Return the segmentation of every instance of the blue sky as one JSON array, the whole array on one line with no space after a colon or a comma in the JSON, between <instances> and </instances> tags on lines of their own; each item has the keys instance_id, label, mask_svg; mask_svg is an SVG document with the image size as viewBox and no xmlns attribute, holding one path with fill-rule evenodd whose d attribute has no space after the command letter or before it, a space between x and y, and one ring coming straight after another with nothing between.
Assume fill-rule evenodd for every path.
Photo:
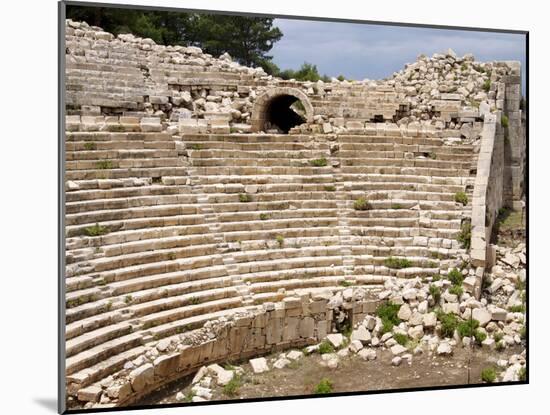
<instances>
[{"instance_id":1,"label":"blue sky","mask_svg":"<svg viewBox=\"0 0 550 415\"><path fill-rule=\"evenodd\" d=\"M518 60L522 62L522 71L525 66L525 36L521 34L511 34L469 31L418 28L352 23L310 21L286 19L275 19L274 24L282 30L284 36L274 46L270 53L273 57L273 61L282 69L297 69L304 61L316 64L320 73L335 76L341 74L352 79L382 79L403 68L404 64L413 62L419 54L423 53L429 56L436 52L442 52L451 47L459 56L472 52L478 61L501 60ZM525 72L522 82L525 84Z\"/></svg>"}]
</instances>

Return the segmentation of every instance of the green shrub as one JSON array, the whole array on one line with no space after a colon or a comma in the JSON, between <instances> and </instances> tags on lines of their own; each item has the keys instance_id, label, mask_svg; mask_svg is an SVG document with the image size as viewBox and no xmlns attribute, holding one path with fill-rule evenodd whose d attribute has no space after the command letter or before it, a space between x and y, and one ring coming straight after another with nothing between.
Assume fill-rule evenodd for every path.
<instances>
[{"instance_id":1,"label":"green shrub","mask_svg":"<svg viewBox=\"0 0 550 415\"><path fill-rule=\"evenodd\" d=\"M341 281L339 281L338 284L343 287L348 287L353 285L353 283L349 281L343 280Z\"/></svg>"},{"instance_id":2,"label":"green shrub","mask_svg":"<svg viewBox=\"0 0 550 415\"><path fill-rule=\"evenodd\" d=\"M276 238L277 243L278 243L280 248L282 248L284 244L284 236L282 235L277 235Z\"/></svg>"},{"instance_id":3,"label":"green shrub","mask_svg":"<svg viewBox=\"0 0 550 415\"><path fill-rule=\"evenodd\" d=\"M356 210L367 210L371 209L371 205L369 201L364 197L361 197L355 201L353 207Z\"/></svg>"},{"instance_id":4,"label":"green shrub","mask_svg":"<svg viewBox=\"0 0 550 415\"><path fill-rule=\"evenodd\" d=\"M498 332L494 333L493 337L495 341L495 342L499 342L503 339L503 335L504 336L502 332Z\"/></svg>"},{"instance_id":5,"label":"green shrub","mask_svg":"<svg viewBox=\"0 0 550 415\"><path fill-rule=\"evenodd\" d=\"M447 278L451 281L452 285L462 285L463 281L464 278L462 274L457 268L453 268L448 274Z\"/></svg>"},{"instance_id":6,"label":"green shrub","mask_svg":"<svg viewBox=\"0 0 550 415\"><path fill-rule=\"evenodd\" d=\"M261 213L259 217L260 217L260 220L266 220L270 217L265 213Z\"/></svg>"},{"instance_id":7,"label":"green shrub","mask_svg":"<svg viewBox=\"0 0 550 415\"><path fill-rule=\"evenodd\" d=\"M338 80L342 82L343 81L346 79L343 75L340 74L337 78Z\"/></svg>"},{"instance_id":8,"label":"green shrub","mask_svg":"<svg viewBox=\"0 0 550 415\"><path fill-rule=\"evenodd\" d=\"M403 346L404 346L408 343L409 339L407 335L400 333L395 333L394 332L393 337L397 343Z\"/></svg>"},{"instance_id":9,"label":"green shrub","mask_svg":"<svg viewBox=\"0 0 550 415\"><path fill-rule=\"evenodd\" d=\"M504 128L508 128L509 126L509 119L506 115L502 115L501 118L501 126Z\"/></svg>"},{"instance_id":10,"label":"green shrub","mask_svg":"<svg viewBox=\"0 0 550 415\"><path fill-rule=\"evenodd\" d=\"M232 378L223 388L223 393L227 396L234 396L238 395L240 386L242 385L241 377L238 374L234 373Z\"/></svg>"},{"instance_id":11,"label":"green shrub","mask_svg":"<svg viewBox=\"0 0 550 415\"><path fill-rule=\"evenodd\" d=\"M239 194L239 201L243 203L247 203L252 201L252 199L251 195L247 194Z\"/></svg>"},{"instance_id":12,"label":"green shrub","mask_svg":"<svg viewBox=\"0 0 550 415\"><path fill-rule=\"evenodd\" d=\"M84 145L85 150L91 151L96 149L96 144L93 142L86 142Z\"/></svg>"},{"instance_id":13,"label":"green shrub","mask_svg":"<svg viewBox=\"0 0 550 415\"><path fill-rule=\"evenodd\" d=\"M481 345L482 342L487 339L487 334L484 332L480 330L475 330L474 335L475 340L477 344Z\"/></svg>"},{"instance_id":14,"label":"green shrub","mask_svg":"<svg viewBox=\"0 0 550 415\"><path fill-rule=\"evenodd\" d=\"M325 187L324 185L324 190L329 192L333 192L336 191L336 187L333 185L326 185Z\"/></svg>"},{"instance_id":15,"label":"green shrub","mask_svg":"<svg viewBox=\"0 0 550 415\"><path fill-rule=\"evenodd\" d=\"M470 249L471 245L471 236L472 228L471 223L468 219L461 223L461 228L460 232L457 237L457 241L461 244L462 248L466 249Z\"/></svg>"},{"instance_id":16,"label":"green shrub","mask_svg":"<svg viewBox=\"0 0 550 415\"><path fill-rule=\"evenodd\" d=\"M109 233L109 228L105 226L99 225L97 222L95 225L88 227L87 226L84 230L84 234L88 236L93 237L104 235L108 233Z\"/></svg>"},{"instance_id":17,"label":"green shrub","mask_svg":"<svg viewBox=\"0 0 550 415\"><path fill-rule=\"evenodd\" d=\"M101 160L96 163L96 167L103 170L106 169L111 169L113 168L113 164L111 160Z\"/></svg>"},{"instance_id":18,"label":"green shrub","mask_svg":"<svg viewBox=\"0 0 550 415\"><path fill-rule=\"evenodd\" d=\"M476 330L479 326L479 321L478 321L474 319L471 319L458 323L457 327L457 331L461 338L462 337L471 337L475 335Z\"/></svg>"},{"instance_id":19,"label":"green shrub","mask_svg":"<svg viewBox=\"0 0 550 415\"><path fill-rule=\"evenodd\" d=\"M400 308L400 305L387 302L379 306L376 311L377 316L381 319L383 324L382 331L384 333L391 331L395 325L401 324L401 319L397 315Z\"/></svg>"},{"instance_id":20,"label":"green shrub","mask_svg":"<svg viewBox=\"0 0 550 415\"><path fill-rule=\"evenodd\" d=\"M405 258L401 258L389 257L384 260L384 265L389 268L394 269L401 269L411 267L412 265L411 261Z\"/></svg>"},{"instance_id":21,"label":"green shrub","mask_svg":"<svg viewBox=\"0 0 550 415\"><path fill-rule=\"evenodd\" d=\"M456 193L455 194L454 198L455 202L463 204L464 206L468 204L468 198L465 192L461 191Z\"/></svg>"},{"instance_id":22,"label":"green shrub","mask_svg":"<svg viewBox=\"0 0 550 415\"><path fill-rule=\"evenodd\" d=\"M494 368L490 367L491 368L486 368L482 370L481 375L481 380L488 383L493 383L496 379L496 372Z\"/></svg>"},{"instance_id":23,"label":"green shrub","mask_svg":"<svg viewBox=\"0 0 550 415\"><path fill-rule=\"evenodd\" d=\"M324 157L321 158L308 161L310 165L314 167L323 167L327 166L328 163L326 158Z\"/></svg>"},{"instance_id":24,"label":"green shrub","mask_svg":"<svg viewBox=\"0 0 550 415\"><path fill-rule=\"evenodd\" d=\"M320 344L319 349L319 353L322 354L332 353L334 352L334 348L332 344L331 343L327 341L324 341Z\"/></svg>"},{"instance_id":25,"label":"green shrub","mask_svg":"<svg viewBox=\"0 0 550 415\"><path fill-rule=\"evenodd\" d=\"M441 297L441 289L437 286L432 284L432 285L429 286L429 292L437 305L440 301Z\"/></svg>"},{"instance_id":26,"label":"green shrub","mask_svg":"<svg viewBox=\"0 0 550 415\"><path fill-rule=\"evenodd\" d=\"M315 390L315 394L327 394L332 392L333 386L331 381L327 378L324 378L316 385Z\"/></svg>"},{"instance_id":27,"label":"green shrub","mask_svg":"<svg viewBox=\"0 0 550 415\"><path fill-rule=\"evenodd\" d=\"M440 310L437 314L437 317L441 324L440 334L444 337L449 337L449 338L453 337L455 329L456 329L458 324L458 320L457 316L451 313L445 313Z\"/></svg>"},{"instance_id":28,"label":"green shrub","mask_svg":"<svg viewBox=\"0 0 550 415\"><path fill-rule=\"evenodd\" d=\"M454 286L451 286L449 289L449 293L452 294L457 295L457 297L459 297L463 294L463 290L462 286L458 285Z\"/></svg>"},{"instance_id":29,"label":"green shrub","mask_svg":"<svg viewBox=\"0 0 550 415\"><path fill-rule=\"evenodd\" d=\"M513 306L510 306L507 310L513 313L519 312L520 313L524 313L525 311L525 306L523 305L517 305Z\"/></svg>"},{"instance_id":30,"label":"green shrub","mask_svg":"<svg viewBox=\"0 0 550 415\"><path fill-rule=\"evenodd\" d=\"M482 88L485 92L489 92L489 91L491 87L491 81L488 79L483 83Z\"/></svg>"}]
</instances>

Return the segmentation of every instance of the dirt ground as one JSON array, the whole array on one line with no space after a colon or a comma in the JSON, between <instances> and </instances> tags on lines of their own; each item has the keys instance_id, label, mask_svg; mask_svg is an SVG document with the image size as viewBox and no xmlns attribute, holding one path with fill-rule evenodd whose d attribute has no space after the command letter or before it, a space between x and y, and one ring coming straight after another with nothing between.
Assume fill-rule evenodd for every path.
<instances>
[{"instance_id":1,"label":"dirt ground","mask_svg":"<svg viewBox=\"0 0 550 415\"><path fill-rule=\"evenodd\" d=\"M507 358L512 354L520 352L520 347L508 349L500 353L478 349L473 350L456 347L453 356L447 357L431 356L427 353L413 357L411 366L404 361L398 368L391 365L392 353L388 350L379 350L375 361L365 361L353 354L341 359L338 369L331 369L321 366L319 353L306 356L283 369L272 368L269 372L254 375L248 362L243 362L239 365L244 369L236 394L228 396L221 387L213 387L213 400L260 398L313 394L316 386L323 378L328 378L332 383L334 392L348 392L399 389L417 387L460 385L481 383L481 371L488 367L496 367L497 358ZM141 405L177 403L176 395L179 391L186 395L190 390L192 377L187 377L156 392L137 404Z\"/></svg>"}]
</instances>

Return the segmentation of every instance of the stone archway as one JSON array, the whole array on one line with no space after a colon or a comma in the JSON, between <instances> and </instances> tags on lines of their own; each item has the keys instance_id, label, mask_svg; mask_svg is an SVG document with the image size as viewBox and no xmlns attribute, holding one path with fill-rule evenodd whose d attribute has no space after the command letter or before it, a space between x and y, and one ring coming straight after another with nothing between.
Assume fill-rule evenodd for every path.
<instances>
[{"instance_id":1,"label":"stone archway","mask_svg":"<svg viewBox=\"0 0 550 415\"><path fill-rule=\"evenodd\" d=\"M255 102L252 110L251 121L251 127L253 132L265 131L266 123L274 124L285 133L291 128L304 122L313 122L313 108L306 94L299 89L287 87L276 87L268 90L258 97ZM302 117L290 108L296 101L300 101L303 107L304 113Z\"/></svg>"}]
</instances>

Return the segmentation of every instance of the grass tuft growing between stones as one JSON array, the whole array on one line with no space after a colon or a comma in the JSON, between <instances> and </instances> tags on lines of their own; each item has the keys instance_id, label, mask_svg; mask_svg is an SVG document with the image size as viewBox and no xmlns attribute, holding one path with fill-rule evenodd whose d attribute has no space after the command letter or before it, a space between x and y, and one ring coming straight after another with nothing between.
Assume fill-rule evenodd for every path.
<instances>
[{"instance_id":1,"label":"grass tuft growing between stones","mask_svg":"<svg viewBox=\"0 0 550 415\"><path fill-rule=\"evenodd\" d=\"M388 302L379 306L376 311L377 316L382 320L382 334L384 334L391 331L395 325L401 324L401 320L397 315L400 309L400 305L394 304Z\"/></svg>"},{"instance_id":2,"label":"grass tuft growing between stones","mask_svg":"<svg viewBox=\"0 0 550 415\"><path fill-rule=\"evenodd\" d=\"M327 166L328 163L326 158L324 157L321 158L308 161L310 165L314 167L323 167Z\"/></svg>"},{"instance_id":3,"label":"grass tuft growing between stones","mask_svg":"<svg viewBox=\"0 0 550 415\"><path fill-rule=\"evenodd\" d=\"M320 344L319 349L319 353L322 354L332 353L334 352L334 348L332 344L331 343L327 341L324 341Z\"/></svg>"},{"instance_id":4,"label":"grass tuft growing between stones","mask_svg":"<svg viewBox=\"0 0 550 415\"><path fill-rule=\"evenodd\" d=\"M333 385L329 378L324 378L316 385L315 390L315 394L326 394L331 393L333 389Z\"/></svg>"},{"instance_id":5,"label":"grass tuft growing between stones","mask_svg":"<svg viewBox=\"0 0 550 415\"><path fill-rule=\"evenodd\" d=\"M462 285L464 278L462 274L457 268L453 268L448 274L447 277L452 284L452 285L456 286L458 285Z\"/></svg>"},{"instance_id":6,"label":"grass tuft growing between stones","mask_svg":"<svg viewBox=\"0 0 550 415\"><path fill-rule=\"evenodd\" d=\"M429 286L429 292L433 299L436 304L439 304L441 297L441 288L433 284Z\"/></svg>"},{"instance_id":7,"label":"grass tuft growing between stones","mask_svg":"<svg viewBox=\"0 0 550 415\"><path fill-rule=\"evenodd\" d=\"M96 149L96 144L93 142L87 142L83 144L85 145L84 146L85 150L91 151Z\"/></svg>"},{"instance_id":8,"label":"grass tuft growing between stones","mask_svg":"<svg viewBox=\"0 0 550 415\"><path fill-rule=\"evenodd\" d=\"M461 244L462 248L466 249L470 249L471 245L471 238L472 228L470 220L466 220L462 222L460 232L457 237L457 241Z\"/></svg>"},{"instance_id":9,"label":"grass tuft growing between stones","mask_svg":"<svg viewBox=\"0 0 550 415\"><path fill-rule=\"evenodd\" d=\"M455 328L456 330L458 324L458 320L457 316L451 313L445 313L440 310L436 314L438 319L441 324L440 333L442 337L452 338L454 334Z\"/></svg>"},{"instance_id":10,"label":"grass tuft growing between stones","mask_svg":"<svg viewBox=\"0 0 550 415\"><path fill-rule=\"evenodd\" d=\"M359 210L364 211L362 210L367 210L371 209L371 205L369 201L364 197L361 197L355 201L353 207L355 210Z\"/></svg>"},{"instance_id":11,"label":"grass tuft growing between stones","mask_svg":"<svg viewBox=\"0 0 550 415\"><path fill-rule=\"evenodd\" d=\"M405 258L401 258L389 257L384 260L384 265L389 268L394 269L400 269L412 267L412 262Z\"/></svg>"},{"instance_id":12,"label":"grass tuft growing between stones","mask_svg":"<svg viewBox=\"0 0 550 415\"><path fill-rule=\"evenodd\" d=\"M406 346L409 341L409 337L406 335L402 333L394 333L393 336L394 340L399 344L403 346Z\"/></svg>"},{"instance_id":13,"label":"grass tuft growing between stones","mask_svg":"<svg viewBox=\"0 0 550 415\"><path fill-rule=\"evenodd\" d=\"M481 380L487 383L491 383L495 382L496 378L496 371L493 367L490 367L483 369L481 373Z\"/></svg>"},{"instance_id":14,"label":"grass tuft growing between stones","mask_svg":"<svg viewBox=\"0 0 550 415\"><path fill-rule=\"evenodd\" d=\"M105 226L99 225L97 222L95 225L88 227L84 228L84 233L86 236L95 237L103 235L109 233L109 228Z\"/></svg>"},{"instance_id":15,"label":"grass tuft growing between stones","mask_svg":"<svg viewBox=\"0 0 550 415\"><path fill-rule=\"evenodd\" d=\"M466 337L471 337L475 335L476 330L479 326L479 321L478 321L474 319L470 319L459 323L457 326L457 331L461 338Z\"/></svg>"},{"instance_id":16,"label":"grass tuft growing between stones","mask_svg":"<svg viewBox=\"0 0 550 415\"><path fill-rule=\"evenodd\" d=\"M280 248L282 248L284 245L285 240L283 235L276 235L276 238L275 238Z\"/></svg>"},{"instance_id":17,"label":"grass tuft growing between stones","mask_svg":"<svg viewBox=\"0 0 550 415\"><path fill-rule=\"evenodd\" d=\"M465 192L461 191L456 193L455 194L454 198L455 202L460 203L465 206L468 204L468 198Z\"/></svg>"},{"instance_id":18,"label":"grass tuft growing between stones","mask_svg":"<svg viewBox=\"0 0 550 415\"><path fill-rule=\"evenodd\" d=\"M501 126L504 128L508 128L509 126L509 119L506 115L502 115L501 118Z\"/></svg>"},{"instance_id":19,"label":"grass tuft growing between stones","mask_svg":"<svg viewBox=\"0 0 550 415\"><path fill-rule=\"evenodd\" d=\"M239 201L242 203L247 203L252 201L252 197L248 194L246 194L242 193L244 194L239 194Z\"/></svg>"},{"instance_id":20,"label":"grass tuft growing between stones","mask_svg":"<svg viewBox=\"0 0 550 415\"><path fill-rule=\"evenodd\" d=\"M237 396L239 393L239 389L242 385L242 381L240 375L234 373L232 378L223 388L223 393L227 396Z\"/></svg>"},{"instance_id":21,"label":"grass tuft growing between stones","mask_svg":"<svg viewBox=\"0 0 550 415\"><path fill-rule=\"evenodd\" d=\"M96 167L99 169L103 170L107 169L111 169L113 168L113 164L111 160L101 160L96 163Z\"/></svg>"}]
</instances>

